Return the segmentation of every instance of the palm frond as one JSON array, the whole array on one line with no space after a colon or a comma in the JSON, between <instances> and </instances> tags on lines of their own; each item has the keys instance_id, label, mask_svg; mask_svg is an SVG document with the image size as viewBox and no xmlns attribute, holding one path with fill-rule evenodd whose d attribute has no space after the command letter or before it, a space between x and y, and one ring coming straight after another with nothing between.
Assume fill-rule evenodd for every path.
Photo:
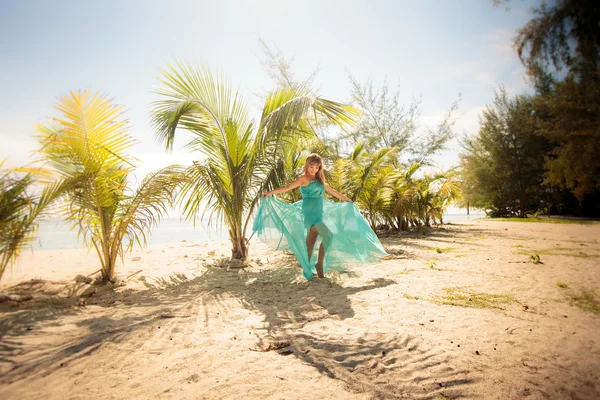
<instances>
[{"instance_id":1,"label":"palm frond","mask_svg":"<svg viewBox=\"0 0 600 400\"><path fill-rule=\"evenodd\" d=\"M292 147L299 148L299 143L308 143L306 139L315 137L316 129L324 122L346 125L352 123L357 111L350 107L316 97L305 88L278 88L267 97L260 121L256 125L249 119L246 105L239 93L232 91L222 75L214 74L206 67L182 63L177 63L162 71L160 79L161 87L155 91L164 98L154 104L153 118L158 140L164 143L167 149L172 149L177 128L183 128L192 133L192 138L186 147L203 155L203 160L187 168L178 199L186 218L193 221L198 214L213 216L226 223L229 227L232 243L243 243L248 222L261 194L265 189L282 184L284 179L288 179L299 164L301 151L289 151ZM244 249L236 249L233 254L246 254Z\"/></svg>"},{"instance_id":2,"label":"palm frond","mask_svg":"<svg viewBox=\"0 0 600 400\"><path fill-rule=\"evenodd\" d=\"M383 148L377 151L376 153L369 157L367 163L360 169L361 173L360 174L358 187L357 187L352 196L353 201L360 196L363 189L368 181L381 165L391 156L397 152L397 148L391 147L393 148Z\"/></svg>"},{"instance_id":3,"label":"palm frond","mask_svg":"<svg viewBox=\"0 0 600 400\"><path fill-rule=\"evenodd\" d=\"M345 128L354 124L360 111L350 106L328 100L315 96L305 87L281 87L269 94L266 99L258 130L257 138L260 142L258 148L265 149L269 140L278 144L282 141L286 141L287 136L292 136L292 143L296 137L304 135L307 139L310 134L314 135L314 129L306 122L311 120L318 124L324 121Z\"/></svg>"},{"instance_id":4,"label":"palm frond","mask_svg":"<svg viewBox=\"0 0 600 400\"><path fill-rule=\"evenodd\" d=\"M38 227L37 220L46 213L54 201L64 193L65 186L63 182L57 182L44 188L40 194L36 195L28 192L35 181L35 176L28 174L19 178L13 177L11 172L4 171L0 176L0 181L2 188L0 195L0 280L8 264L16 260L22 249L30 245L35 237Z\"/></svg>"},{"instance_id":5,"label":"palm frond","mask_svg":"<svg viewBox=\"0 0 600 400\"><path fill-rule=\"evenodd\" d=\"M153 117L158 139L165 143L167 149L172 149L176 127L180 126L194 133L200 137L198 144L202 143L205 146L199 146L195 149L204 152L209 151L217 142L223 149L208 156L222 156L232 151L235 155L235 149L230 149L231 139L231 132L246 132L252 124L248 117L246 104L238 94L232 92L222 75L213 75L208 66L201 67L191 64L178 62L174 65L169 65L158 80L164 85L155 91L168 99L154 103ZM232 123L238 129L231 129Z\"/></svg>"},{"instance_id":6,"label":"palm frond","mask_svg":"<svg viewBox=\"0 0 600 400\"><path fill-rule=\"evenodd\" d=\"M159 223L161 218L168 213L168 208L173 205L176 189L185 178L183 166L172 165L151 173L146 176L139 187L132 196L122 201L114 221L113 246L119 246L125 236L128 240L128 249L135 243L141 246L146 244L148 232Z\"/></svg>"}]
</instances>

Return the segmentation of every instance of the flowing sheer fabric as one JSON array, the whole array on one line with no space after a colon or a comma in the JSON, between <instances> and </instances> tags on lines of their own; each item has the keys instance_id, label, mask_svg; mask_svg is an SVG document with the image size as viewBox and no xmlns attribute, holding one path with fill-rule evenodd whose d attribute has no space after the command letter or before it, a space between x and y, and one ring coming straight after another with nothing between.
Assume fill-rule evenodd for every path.
<instances>
[{"instance_id":1,"label":"flowing sheer fabric","mask_svg":"<svg viewBox=\"0 0 600 400\"><path fill-rule=\"evenodd\" d=\"M362 265L375 262L387 255L377 237L353 203L335 203L323 198L324 187L319 180L313 180L306 186L300 188L303 199L293 204L286 203L273 197L261 198L253 229L261 240L274 249L292 251L296 256L303 269L303 276L310 281L316 272L315 265L318 259L319 246L322 242L325 250L324 271L343 270L354 265ZM319 236L312 252L312 256L309 261L306 239L309 230L313 225L318 230Z\"/></svg>"}]
</instances>

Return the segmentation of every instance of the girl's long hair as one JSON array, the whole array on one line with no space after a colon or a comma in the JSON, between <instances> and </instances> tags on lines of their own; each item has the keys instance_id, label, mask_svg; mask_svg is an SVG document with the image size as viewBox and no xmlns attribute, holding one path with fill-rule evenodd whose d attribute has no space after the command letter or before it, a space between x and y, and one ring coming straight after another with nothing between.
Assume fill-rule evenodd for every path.
<instances>
[{"instance_id":1,"label":"girl's long hair","mask_svg":"<svg viewBox=\"0 0 600 400\"><path fill-rule=\"evenodd\" d=\"M313 164L317 164L319 165L319 169L315 175L317 180L319 180L324 186L325 184L325 176L323 168L323 163L322 158L319 154L313 153L307 157L304 168L304 173L307 174L308 172L308 167Z\"/></svg>"}]
</instances>

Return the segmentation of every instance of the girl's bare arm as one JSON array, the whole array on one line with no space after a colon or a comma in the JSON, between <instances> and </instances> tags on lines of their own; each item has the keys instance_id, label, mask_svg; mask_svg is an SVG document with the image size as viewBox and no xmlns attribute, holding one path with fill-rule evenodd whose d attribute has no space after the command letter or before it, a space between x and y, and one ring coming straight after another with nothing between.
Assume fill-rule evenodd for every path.
<instances>
[{"instance_id":1,"label":"girl's bare arm","mask_svg":"<svg viewBox=\"0 0 600 400\"><path fill-rule=\"evenodd\" d=\"M352 202L352 200L346 196L340 193L328 185L326 185L325 188L326 191L333 196L343 201L348 202Z\"/></svg>"},{"instance_id":2,"label":"girl's bare arm","mask_svg":"<svg viewBox=\"0 0 600 400\"><path fill-rule=\"evenodd\" d=\"M262 197L265 197L270 196L274 194L286 192L293 189L304 185L309 178L305 176L301 176L294 181L286 185L280 187L269 192L263 193Z\"/></svg>"}]
</instances>

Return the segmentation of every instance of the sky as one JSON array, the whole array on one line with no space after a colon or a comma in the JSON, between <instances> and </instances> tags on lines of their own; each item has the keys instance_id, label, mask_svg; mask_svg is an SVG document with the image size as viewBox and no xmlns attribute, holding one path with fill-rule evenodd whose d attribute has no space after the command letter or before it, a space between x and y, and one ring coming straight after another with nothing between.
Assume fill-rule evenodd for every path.
<instances>
[{"instance_id":1,"label":"sky","mask_svg":"<svg viewBox=\"0 0 600 400\"><path fill-rule=\"evenodd\" d=\"M419 1L381 0L254 0L171 0L167 1L141 0L66 1L0 0L0 160L7 158L5 166L16 167L29 163L37 146L34 127L46 117L58 115L53 106L61 96L72 90L89 89L103 93L125 108L125 115L131 122L130 134L139 142L130 150L140 161L138 176L173 163L187 164L200 157L184 149L186 135L176 136L174 152L169 153L156 141L150 115L151 103L159 98L153 91L159 85L157 78L166 64L180 60L207 64L211 69L225 73L233 87L241 90L256 115L260 107L259 97L275 86L265 70L262 41L288 58L293 58L292 67L297 78L307 77L317 66L319 71L314 84L320 96L342 102L350 100L349 71L360 83L372 79L377 87L385 80L400 91L400 98L407 108L414 97L421 99L420 133L439 124L452 103L461 96L455 129L458 136L476 134L478 127L478 114L493 101L494 92L502 84L511 97L529 90L523 67L511 45L516 31L531 18L530 9L538 5L539 1L512 0L508 12L505 7L494 7L491 0L423 0ZM446 152L433 159L441 169L458 163L459 142L454 139Z\"/></svg>"}]
</instances>

